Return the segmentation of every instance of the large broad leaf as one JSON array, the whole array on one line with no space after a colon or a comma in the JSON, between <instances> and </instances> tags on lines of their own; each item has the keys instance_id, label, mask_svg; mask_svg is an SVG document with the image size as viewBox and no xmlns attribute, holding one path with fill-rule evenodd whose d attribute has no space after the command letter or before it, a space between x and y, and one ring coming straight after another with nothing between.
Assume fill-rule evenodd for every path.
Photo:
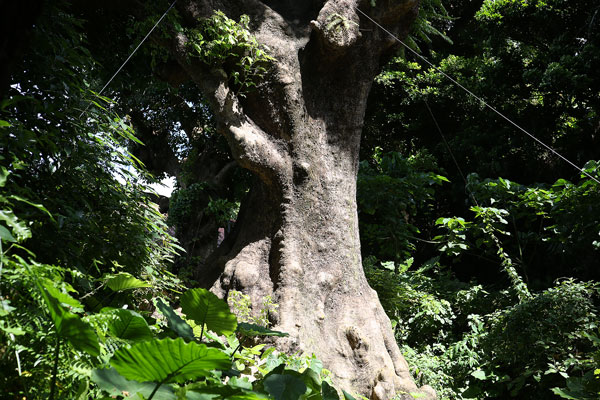
<instances>
[{"instance_id":1,"label":"large broad leaf","mask_svg":"<svg viewBox=\"0 0 600 400\"><path fill-rule=\"evenodd\" d=\"M245 323L239 323L237 326L237 330L241 335L250 337L261 336L273 336L282 337L289 336L289 334L284 332L272 330L255 324Z\"/></svg>"},{"instance_id":2,"label":"large broad leaf","mask_svg":"<svg viewBox=\"0 0 600 400\"><path fill-rule=\"evenodd\" d=\"M51 295L47 288L55 288L47 283L43 285L36 280L36 283L48 308L52 321L53 319L58 336L66 339L78 350L84 351L93 356L98 356L100 352L99 342L95 331L90 325L82 320L79 316L68 311L61 305L58 299Z\"/></svg>"},{"instance_id":3,"label":"large broad leaf","mask_svg":"<svg viewBox=\"0 0 600 400\"><path fill-rule=\"evenodd\" d=\"M234 394L228 397L227 400L265 400L269 399L268 395L262 393L251 391L244 390L236 394Z\"/></svg>"},{"instance_id":4,"label":"large broad leaf","mask_svg":"<svg viewBox=\"0 0 600 400\"><path fill-rule=\"evenodd\" d=\"M120 291L145 287L151 287L151 285L136 278L132 274L122 272L115 275L108 275L105 279L105 283L111 290L116 291Z\"/></svg>"},{"instance_id":5,"label":"large broad leaf","mask_svg":"<svg viewBox=\"0 0 600 400\"><path fill-rule=\"evenodd\" d=\"M292 375L274 374L270 375L264 380L263 385L266 391L277 400L297 400L307 391L307 387L302 380Z\"/></svg>"},{"instance_id":6,"label":"large broad leaf","mask_svg":"<svg viewBox=\"0 0 600 400\"><path fill-rule=\"evenodd\" d=\"M56 288L51 280L45 278L42 280L42 284L49 294L57 300L61 306L66 307L72 309L68 311L82 312L84 308L82 304L77 300L68 294L63 292Z\"/></svg>"},{"instance_id":7,"label":"large broad leaf","mask_svg":"<svg viewBox=\"0 0 600 400\"><path fill-rule=\"evenodd\" d=\"M342 390L343 395L345 400L357 400L354 397L344 390Z\"/></svg>"},{"instance_id":8,"label":"large broad leaf","mask_svg":"<svg viewBox=\"0 0 600 400\"><path fill-rule=\"evenodd\" d=\"M167 319L169 327L181 337L188 339L193 340L194 338L193 328L186 322L168 305L161 299L157 299L155 303L157 307L161 312Z\"/></svg>"},{"instance_id":9,"label":"large broad leaf","mask_svg":"<svg viewBox=\"0 0 600 400\"><path fill-rule=\"evenodd\" d=\"M330 385L329 386L329 382L323 381L321 386L322 398L324 400L339 400L339 395L336 389Z\"/></svg>"},{"instance_id":10,"label":"large broad leaf","mask_svg":"<svg viewBox=\"0 0 600 400\"><path fill-rule=\"evenodd\" d=\"M16 216L11 210L0 210L0 220L5 222L12 230L12 235L16 236L17 241L22 241L31 237L31 232L24 221L20 221Z\"/></svg>"},{"instance_id":11,"label":"large broad leaf","mask_svg":"<svg viewBox=\"0 0 600 400\"><path fill-rule=\"evenodd\" d=\"M212 400L216 399L239 400L266 400L270 398L267 394L255 392L249 389L244 388L239 385L232 385L230 380L227 385L219 386L211 384L210 385L200 386L192 383L193 387L189 387L185 394L187 400ZM246 386L251 385L249 382Z\"/></svg>"},{"instance_id":12,"label":"large broad leaf","mask_svg":"<svg viewBox=\"0 0 600 400\"><path fill-rule=\"evenodd\" d=\"M115 309L108 312L118 317L110 322L109 327L109 331L115 336L123 339L140 341L152 339L153 335L145 319L139 314L133 311L124 309Z\"/></svg>"},{"instance_id":13,"label":"large broad leaf","mask_svg":"<svg viewBox=\"0 0 600 400\"><path fill-rule=\"evenodd\" d=\"M128 394L129 398L139 399L138 393L144 396L144 398L148 398L158 384L150 382L140 382L133 380L128 380L118 373L113 367L109 369L97 369L92 372L91 379L103 390L107 392L112 396L121 396ZM153 400L172 400L176 398L173 390L170 386L162 385L155 394Z\"/></svg>"},{"instance_id":14,"label":"large broad leaf","mask_svg":"<svg viewBox=\"0 0 600 400\"><path fill-rule=\"evenodd\" d=\"M230 311L226 302L220 299L215 295L207 290L200 288L187 290L181 297L181 304L183 313L201 326L205 324L208 329L220 334L227 335L235 332L237 325L237 321L236 316Z\"/></svg>"},{"instance_id":15,"label":"large broad leaf","mask_svg":"<svg viewBox=\"0 0 600 400\"><path fill-rule=\"evenodd\" d=\"M228 369L232 366L229 357L223 352L213 348L209 348L205 345L193 342L187 343L181 338L176 339L156 339L149 341L137 343L130 348L123 348L117 351L111 359L110 363L124 378L140 381L147 381L167 383L172 382L182 382L186 380L208 375L212 369Z\"/></svg>"},{"instance_id":16,"label":"large broad leaf","mask_svg":"<svg viewBox=\"0 0 600 400\"><path fill-rule=\"evenodd\" d=\"M0 226L0 239L7 242L13 242L13 243L17 241L12 235L9 230L5 227L1 225Z\"/></svg>"}]
</instances>

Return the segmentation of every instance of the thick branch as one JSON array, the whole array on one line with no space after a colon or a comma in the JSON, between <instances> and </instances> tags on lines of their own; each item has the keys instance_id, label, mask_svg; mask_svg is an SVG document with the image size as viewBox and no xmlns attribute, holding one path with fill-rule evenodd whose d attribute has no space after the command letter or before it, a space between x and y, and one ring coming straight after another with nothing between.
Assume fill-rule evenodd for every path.
<instances>
[{"instance_id":1,"label":"thick branch","mask_svg":"<svg viewBox=\"0 0 600 400\"><path fill-rule=\"evenodd\" d=\"M254 172L267 182L274 182L283 183L287 172L291 171L291 164L283 141L278 141L266 133L245 114L235 93L228 86L226 73L220 69L210 69L205 65L199 62L191 62L186 44L188 39L181 33L177 33L172 51L178 61L201 90L209 101L213 112L217 118L219 132L225 136L231 148L232 153L240 165Z\"/></svg>"},{"instance_id":2,"label":"thick branch","mask_svg":"<svg viewBox=\"0 0 600 400\"><path fill-rule=\"evenodd\" d=\"M319 13L317 20L311 21L311 27L316 33L322 44L326 49L335 53L340 53L343 49L351 47L360 39L361 35L359 28L359 19L355 9L357 7L359 0L328 0Z\"/></svg>"}]
</instances>

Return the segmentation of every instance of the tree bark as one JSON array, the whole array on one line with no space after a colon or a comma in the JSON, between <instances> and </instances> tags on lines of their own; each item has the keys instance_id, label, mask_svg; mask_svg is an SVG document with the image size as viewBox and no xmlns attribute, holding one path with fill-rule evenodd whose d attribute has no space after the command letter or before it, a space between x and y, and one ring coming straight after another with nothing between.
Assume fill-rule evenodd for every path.
<instances>
[{"instance_id":1,"label":"tree bark","mask_svg":"<svg viewBox=\"0 0 600 400\"><path fill-rule=\"evenodd\" d=\"M436 397L430 387L417 388L392 334L391 325L380 304L376 294L368 285L362 269L356 201L356 180L361 132L367 97L373 79L379 70L380 58L395 45L383 31L360 17L355 9L359 7L399 36L405 36L418 11L418 0L377 0L377 6L372 8L369 1L350 0L304 1L285 0L201 1L178 2L178 10L188 25L193 25L197 19L211 16L217 8L236 21L242 13L251 16L251 32L275 59L269 75L247 98L238 98L228 86L223 71L215 71L189 58L184 34L176 34L170 46L171 52L209 100L218 122L218 130L226 136L237 163L253 172L257 178L247 201L243 206L234 232L198 274L198 280L223 297L233 288L249 295L258 310L265 295L270 295L280 306L272 317L275 327L291 335L276 344L282 350L315 353L333 374L335 383L348 391L353 391L374 399L388 399L397 394L404 399L414 398L408 393L423 393L428 400Z\"/></svg>"}]
</instances>

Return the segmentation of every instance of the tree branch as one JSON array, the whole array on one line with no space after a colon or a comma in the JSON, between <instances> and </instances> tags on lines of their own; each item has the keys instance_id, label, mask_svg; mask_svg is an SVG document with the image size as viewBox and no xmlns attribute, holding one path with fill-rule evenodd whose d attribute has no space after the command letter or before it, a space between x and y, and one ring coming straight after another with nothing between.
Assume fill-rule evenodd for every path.
<instances>
[{"instance_id":1,"label":"tree branch","mask_svg":"<svg viewBox=\"0 0 600 400\"><path fill-rule=\"evenodd\" d=\"M317 34L323 46L334 53L339 53L344 49L352 46L360 39L361 35L359 28L359 19L355 9L358 6L359 0L328 0L320 11L317 19L310 22L311 27Z\"/></svg>"},{"instance_id":2,"label":"tree branch","mask_svg":"<svg viewBox=\"0 0 600 400\"><path fill-rule=\"evenodd\" d=\"M233 155L241 166L254 172L267 182L275 182L283 183L287 171L291 177L291 162L287 153L285 143L272 137L265 132L245 114L235 93L227 86L227 75L223 70L216 68L211 69L200 62L193 62L190 58L186 44L188 39L181 33L177 33L171 47L171 52L196 84L202 91L209 102L218 122L217 128L226 138L230 146Z\"/></svg>"}]
</instances>

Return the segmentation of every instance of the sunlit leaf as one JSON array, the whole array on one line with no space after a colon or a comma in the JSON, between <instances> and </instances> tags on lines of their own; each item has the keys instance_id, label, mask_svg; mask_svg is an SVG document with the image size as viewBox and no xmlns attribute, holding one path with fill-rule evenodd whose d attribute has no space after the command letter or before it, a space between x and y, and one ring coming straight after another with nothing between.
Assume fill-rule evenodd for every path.
<instances>
[{"instance_id":1,"label":"sunlit leaf","mask_svg":"<svg viewBox=\"0 0 600 400\"><path fill-rule=\"evenodd\" d=\"M120 291L139 288L148 287L152 287L149 283L141 281L128 273L122 272L115 275L107 275L105 279L105 283L111 290L116 291Z\"/></svg>"},{"instance_id":2,"label":"sunlit leaf","mask_svg":"<svg viewBox=\"0 0 600 400\"><path fill-rule=\"evenodd\" d=\"M207 328L217 333L226 335L235 332L237 325L237 317L230 311L226 302L218 298L217 296L205 289L199 288L187 290L181 297L181 304L183 313L188 317L200 325L205 324Z\"/></svg>"},{"instance_id":3,"label":"sunlit leaf","mask_svg":"<svg viewBox=\"0 0 600 400\"><path fill-rule=\"evenodd\" d=\"M132 347L119 349L110 360L110 364L125 378L143 382L147 381L168 383L169 382L180 382L208 375L212 369L228 369L232 366L229 357L222 351L193 342L186 343L182 338L168 339L155 339L134 344Z\"/></svg>"},{"instance_id":4,"label":"sunlit leaf","mask_svg":"<svg viewBox=\"0 0 600 400\"><path fill-rule=\"evenodd\" d=\"M282 337L289 336L289 334L284 332L272 330L259 325L247 323L239 323L237 326L237 332L244 336L252 337L257 336L273 336Z\"/></svg>"}]
</instances>

